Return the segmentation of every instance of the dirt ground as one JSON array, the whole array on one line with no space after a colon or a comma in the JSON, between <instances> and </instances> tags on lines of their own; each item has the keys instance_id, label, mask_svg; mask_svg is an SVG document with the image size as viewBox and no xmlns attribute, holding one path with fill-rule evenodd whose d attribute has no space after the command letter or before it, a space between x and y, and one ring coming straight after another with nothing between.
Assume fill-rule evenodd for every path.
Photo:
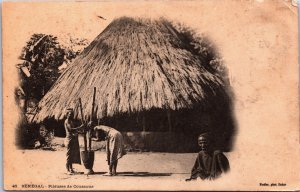
<instances>
[{"instance_id":1,"label":"dirt ground","mask_svg":"<svg viewBox=\"0 0 300 192\"><path fill-rule=\"evenodd\" d=\"M140 178L153 180L154 179L184 179L189 177L191 168L197 155L194 153L187 153L181 154L171 153L133 152L127 152L129 153L119 160L118 169L118 176L113 177L114 180L118 180L128 178L136 179ZM41 174L40 176L49 181L71 180L86 179L101 180L112 179L112 177L106 177L102 175L108 171L108 167L106 159L106 152L102 151L96 151L95 153L94 170L96 174L87 176L83 173L85 170L83 165L74 164L74 168L78 173L74 175L67 175L65 167L65 148L55 151L33 150L25 150L22 158L31 159L30 164L25 167L29 168L28 173L33 174L39 174L41 170L50 170L57 174ZM45 160L40 161L40 156L47 157ZM35 167L35 169L30 169L31 167Z\"/></svg>"},{"instance_id":2,"label":"dirt ground","mask_svg":"<svg viewBox=\"0 0 300 192\"><path fill-rule=\"evenodd\" d=\"M22 160L19 162L22 167L22 173L15 174L18 176L24 178L24 174L26 174L29 182L17 183L18 187L27 188L30 190L40 188L35 188L29 185L42 185L44 189L54 189L59 190L66 189L65 187L69 185L72 190L77 190L76 186L83 185L85 190L106 189L140 189L140 187L135 188L141 184L143 188L152 188L157 185L153 183L169 183L174 181L177 182L188 183L184 180L190 176L190 172L197 154L195 153L164 153L142 152L130 152L119 160L118 169L118 175L114 177L104 175L108 170L108 166L106 160L106 153L103 151L95 151L95 158L94 167L95 175L84 175L85 170L83 165L73 165L74 168L77 173L73 175L66 174L65 163L65 157L66 149L61 147L56 149L56 151L49 151L40 149L30 150L25 150L21 151L22 155ZM30 178L31 175L38 175L39 179L33 182ZM31 162L25 165L20 162Z\"/></svg>"}]
</instances>

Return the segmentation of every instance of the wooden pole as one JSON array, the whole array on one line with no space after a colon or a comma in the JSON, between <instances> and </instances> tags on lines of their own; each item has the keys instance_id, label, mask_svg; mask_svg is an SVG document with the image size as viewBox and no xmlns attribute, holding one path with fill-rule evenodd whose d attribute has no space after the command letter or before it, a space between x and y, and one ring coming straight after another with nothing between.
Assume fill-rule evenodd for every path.
<instances>
[{"instance_id":1,"label":"wooden pole","mask_svg":"<svg viewBox=\"0 0 300 192\"><path fill-rule=\"evenodd\" d=\"M172 132L172 128L171 117L171 113L170 109L167 109L167 115L169 128L169 132Z\"/></svg>"},{"instance_id":2,"label":"wooden pole","mask_svg":"<svg viewBox=\"0 0 300 192\"><path fill-rule=\"evenodd\" d=\"M147 131L146 130L146 121L145 112L142 112L142 120L143 128L143 132Z\"/></svg>"},{"instance_id":3,"label":"wooden pole","mask_svg":"<svg viewBox=\"0 0 300 192\"><path fill-rule=\"evenodd\" d=\"M81 98L79 98L79 104L81 115L81 119L82 125L84 123L84 119L82 105ZM87 151L87 143L86 132L85 130L83 134L84 142L84 150Z\"/></svg>"},{"instance_id":4,"label":"wooden pole","mask_svg":"<svg viewBox=\"0 0 300 192\"><path fill-rule=\"evenodd\" d=\"M94 113L95 103L96 91L96 87L94 87L93 91L93 95L92 108L91 117L91 121L95 120L94 119ZM91 151L91 147L92 137L92 133L90 129L89 134L89 151Z\"/></svg>"}]
</instances>

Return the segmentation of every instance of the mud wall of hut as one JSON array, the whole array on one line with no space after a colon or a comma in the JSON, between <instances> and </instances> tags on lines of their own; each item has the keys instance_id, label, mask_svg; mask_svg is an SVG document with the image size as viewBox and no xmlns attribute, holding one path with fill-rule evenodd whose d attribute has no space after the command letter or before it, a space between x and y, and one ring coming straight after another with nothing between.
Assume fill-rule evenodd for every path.
<instances>
[{"instance_id":1,"label":"mud wall of hut","mask_svg":"<svg viewBox=\"0 0 300 192\"><path fill-rule=\"evenodd\" d=\"M97 123L113 127L121 132L125 139L126 147L131 150L160 151L161 152L194 152L198 151L197 140L198 135L204 132L210 132L213 136L215 148L225 151L230 151L231 149L235 129L234 120L232 114L232 107L229 100L219 99L207 105L196 105L190 109L173 110L161 109L155 109L141 113L130 113L116 115L113 117L108 117L98 120ZM47 120L45 123L47 127L52 127L56 136L63 137L65 136L63 121ZM80 121L76 122L79 126Z\"/></svg>"}]
</instances>

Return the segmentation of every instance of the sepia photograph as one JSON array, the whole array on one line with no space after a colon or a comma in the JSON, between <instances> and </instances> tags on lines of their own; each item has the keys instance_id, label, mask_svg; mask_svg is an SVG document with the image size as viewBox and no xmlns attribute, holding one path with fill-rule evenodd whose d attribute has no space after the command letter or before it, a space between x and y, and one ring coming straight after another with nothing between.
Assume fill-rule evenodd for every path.
<instances>
[{"instance_id":1,"label":"sepia photograph","mask_svg":"<svg viewBox=\"0 0 300 192\"><path fill-rule=\"evenodd\" d=\"M297 0L263 0L239 1L231 0L213 1L209 0L193 1L104 1L4 2L2 7L3 95L3 154L4 190L67 190L104 191L125 190L129 191L162 190L184 191L219 190L283 191L300 189L299 112L298 13Z\"/></svg>"}]
</instances>

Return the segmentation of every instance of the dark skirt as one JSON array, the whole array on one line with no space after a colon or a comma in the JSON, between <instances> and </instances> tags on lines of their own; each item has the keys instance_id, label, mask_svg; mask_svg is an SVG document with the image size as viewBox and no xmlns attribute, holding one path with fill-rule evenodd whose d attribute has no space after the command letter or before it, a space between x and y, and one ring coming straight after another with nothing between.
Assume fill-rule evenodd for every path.
<instances>
[{"instance_id":1,"label":"dark skirt","mask_svg":"<svg viewBox=\"0 0 300 192\"><path fill-rule=\"evenodd\" d=\"M78 136L74 136L70 137L67 137L65 141L65 146L66 144L67 151L66 156L68 165L69 164L81 164L80 153L79 143L78 140Z\"/></svg>"}]
</instances>

